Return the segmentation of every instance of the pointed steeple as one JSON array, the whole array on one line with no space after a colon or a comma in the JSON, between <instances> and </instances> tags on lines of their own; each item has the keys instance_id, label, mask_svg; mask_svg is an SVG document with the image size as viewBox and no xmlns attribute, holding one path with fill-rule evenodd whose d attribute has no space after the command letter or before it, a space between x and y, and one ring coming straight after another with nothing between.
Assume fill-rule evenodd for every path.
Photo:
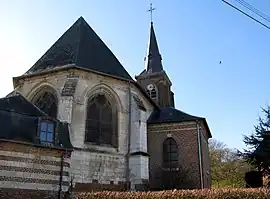
<instances>
[{"instance_id":1,"label":"pointed steeple","mask_svg":"<svg viewBox=\"0 0 270 199\"><path fill-rule=\"evenodd\" d=\"M153 26L153 22L151 22L150 33L150 37L148 53L147 60L147 73L159 72L163 71L162 62L162 58L159 51L157 40L155 34L154 28Z\"/></svg>"}]
</instances>

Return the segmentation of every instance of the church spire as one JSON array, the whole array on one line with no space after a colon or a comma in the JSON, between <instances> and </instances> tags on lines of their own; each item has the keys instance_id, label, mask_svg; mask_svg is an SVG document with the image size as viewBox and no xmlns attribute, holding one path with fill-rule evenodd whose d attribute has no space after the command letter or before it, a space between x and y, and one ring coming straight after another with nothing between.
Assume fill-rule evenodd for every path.
<instances>
[{"instance_id":1,"label":"church spire","mask_svg":"<svg viewBox=\"0 0 270 199\"><path fill-rule=\"evenodd\" d=\"M157 41L154 30L152 18L152 13L155 8L152 8L152 4L150 4L150 8L148 11L150 12L151 18L150 36L149 46L147 60L147 71L148 73L155 72L159 72L163 70L162 64L161 60L162 60L161 56L159 52Z\"/></svg>"}]
</instances>

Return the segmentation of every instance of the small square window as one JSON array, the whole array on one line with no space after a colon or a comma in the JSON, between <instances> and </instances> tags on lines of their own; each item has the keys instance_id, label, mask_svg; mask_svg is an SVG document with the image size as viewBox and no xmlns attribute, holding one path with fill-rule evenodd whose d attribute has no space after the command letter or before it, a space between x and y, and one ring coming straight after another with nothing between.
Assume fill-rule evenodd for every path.
<instances>
[{"instance_id":1,"label":"small square window","mask_svg":"<svg viewBox=\"0 0 270 199\"><path fill-rule=\"evenodd\" d=\"M40 124L40 139L41 143L45 144L47 143L51 143L53 142L54 130L54 124L51 122L47 120L46 121L42 121Z\"/></svg>"}]
</instances>

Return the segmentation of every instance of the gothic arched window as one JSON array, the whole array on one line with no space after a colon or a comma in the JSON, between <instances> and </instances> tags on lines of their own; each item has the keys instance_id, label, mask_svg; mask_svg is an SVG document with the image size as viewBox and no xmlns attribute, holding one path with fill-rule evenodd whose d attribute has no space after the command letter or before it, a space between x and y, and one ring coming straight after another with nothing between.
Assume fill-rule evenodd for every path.
<instances>
[{"instance_id":1,"label":"gothic arched window","mask_svg":"<svg viewBox=\"0 0 270 199\"><path fill-rule=\"evenodd\" d=\"M85 141L88 142L94 143L99 145L101 144L110 145L114 147L117 147L118 141L117 143L118 138L117 134L117 109L115 103L110 102L106 97L106 96L102 94L99 94L88 100L87 112L86 121L86 128Z\"/></svg>"},{"instance_id":2,"label":"gothic arched window","mask_svg":"<svg viewBox=\"0 0 270 199\"><path fill-rule=\"evenodd\" d=\"M49 116L53 118L56 118L57 116L57 99L53 93L49 91L41 91L41 93L37 93L39 94L34 98L33 103L45 113Z\"/></svg>"},{"instance_id":3,"label":"gothic arched window","mask_svg":"<svg viewBox=\"0 0 270 199\"><path fill-rule=\"evenodd\" d=\"M169 165L174 164L178 162L178 146L176 142L173 138L169 138L165 140L163 144L163 163L166 163L164 164Z\"/></svg>"}]
</instances>

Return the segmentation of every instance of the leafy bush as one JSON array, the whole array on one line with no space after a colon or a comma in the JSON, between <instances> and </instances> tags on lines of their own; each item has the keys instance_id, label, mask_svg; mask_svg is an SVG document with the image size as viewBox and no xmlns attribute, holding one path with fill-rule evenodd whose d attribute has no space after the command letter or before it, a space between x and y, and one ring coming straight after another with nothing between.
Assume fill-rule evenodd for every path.
<instances>
[{"instance_id":1,"label":"leafy bush","mask_svg":"<svg viewBox=\"0 0 270 199\"><path fill-rule=\"evenodd\" d=\"M77 199L125 199L129 198L138 199L163 199L167 198L178 199L256 199L266 199L270 198L270 189L206 189L204 190L175 190L171 191L149 192L103 192L81 193L78 194Z\"/></svg>"},{"instance_id":2,"label":"leafy bush","mask_svg":"<svg viewBox=\"0 0 270 199\"><path fill-rule=\"evenodd\" d=\"M212 186L215 188L245 188L246 186L245 177L245 173L255 169L252 165L246 162L243 158L238 156L237 150L228 148L225 144L221 142L214 139L210 139L209 142L209 152L211 164L211 172Z\"/></svg>"}]
</instances>

